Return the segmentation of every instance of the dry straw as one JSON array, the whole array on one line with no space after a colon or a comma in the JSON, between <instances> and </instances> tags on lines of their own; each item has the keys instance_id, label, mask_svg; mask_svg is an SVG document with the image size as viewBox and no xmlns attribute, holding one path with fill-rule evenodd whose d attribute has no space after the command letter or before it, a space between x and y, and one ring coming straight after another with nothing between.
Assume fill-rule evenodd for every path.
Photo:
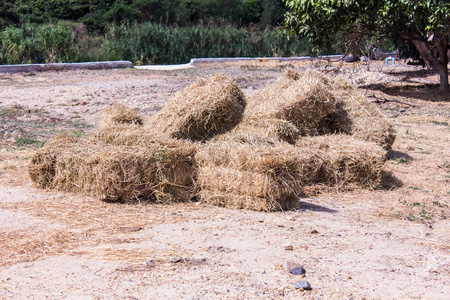
<instances>
[{"instance_id":1,"label":"dry straw","mask_svg":"<svg viewBox=\"0 0 450 300\"><path fill-rule=\"evenodd\" d=\"M37 152L33 158L29 168L31 177L38 186L48 188L53 188L64 191L73 191L95 196L102 200L127 202L139 200L154 200L160 202L189 200L195 191L196 168L194 162L195 147L181 147L176 143L154 141L145 147L116 146L90 142L86 140L73 142L71 140L60 143L53 141Z\"/></svg>"},{"instance_id":2,"label":"dry straw","mask_svg":"<svg viewBox=\"0 0 450 300\"><path fill-rule=\"evenodd\" d=\"M320 136L303 138L297 145L302 148L308 149L317 155L319 170L316 174L315 183L324 184L330 186L344 187L349 184L356 183L371 188L379 187L381 183L381 176L386 158L386 151L373 142L366 142L348 135L339 135L334 135Z\"/></svg>"},{"instance_id":3,"label":"dry straw","mask_svg":"<svg viewBox=\"0 0 450 300\"><path fill-rule=\"evenodd\" d=\"M332 122L334 127L338 127L341 132L346 133L366 141L372 141L386 149L390 149L395 139L396 133L392 124L386 119L378 108L367 100L354 86L350 84L348 80L341 76L331 79L331 84L333 88L333 93L339 101L339 105L337 113L334 117Z\"/></svg>"},{"instance_id":4,"label":"dry straw","mask_svg":"<svg viewBox=\"0 0 450 300\"><path fill-rule=\"evenodd\" d=\"M106 108L100 113L99 122L100 128L109 128L114 126L123 125L138 126L143 125L144 121L143 117L134 110L121 104L116 103Z\"/></svg>"},{"instance_id":5,"label":"dry straw","mask_svg":"<svg viewBox=\"0 0 450 300\"><path fill-rule=\"evenodd\" d=\"M255 137L259 137L263 139L275 141L284 141L290 144L295 144L300 136L300 131L290 122L285 120L279 119L260 119L260 120L249 118L244 117L244 119L234 130L233 128L232 134L236 136L241 136L245 141L245 136L250 137L249 141L250 140Z\"/></svg>"},{"instance_id":6,"label":"dry straw","mask_svg":"<svg viewBox=\"0 0 450 300\"><path fill-rule=\"evenodd\" d=\"M202 200L211 204L232 208L243 208L261 211L289 210L296 207L305 187L318 185L342 187L354 183L373 188L380 184L386 151L379 146L389 148L395 137L393 128L375 108L353 87L341 77L331 79L318 72L307 71L303 76L289 69L277 82L263 89L252 97L244 114L246 102L242 92L232 80L221 74L195 83L180 92L158 113L144 122L142 116L122 105L115 105L103 111L100 118L101 127L86 139L58 137L50 141L34 155L29 166L30 177L39 187L79 192L92 195L104 200L129 202L143 199L161 202L190 200L197 193ZM206 141L206 143L195 143L191 141Z\"/></svg>"},{"instance_id":7,"label":"dry straw","mask_svg":"<svg viewBox=\"0 0 450 300\"><path fill-rule=\"evenodd\" d=\"M28 168L30 177L37 187L42 188L52 188L55 175L56 162L58 158L61 154L66 148L74 146L82 140L74 137L60 136L56 136L56 137L48 141L45 146L35 153L31 159L30 163Z\"/></svg>"},{"instance_id":8,"label":"dry straw","mask_svg":"<svg viewBox=\"0 0 450 300\"><path fill-rule=\"evenodd\" d=\"M301 136L312 136L328 134L346 133L366 141L373 141L386 149L390 149L395 139L395 131L392 124L390 124L377 107L372 104L353 86L344 77L329 78L320 72L307 70L303 76L292 70L288 70L273 84L268 86L248 99L248 108L244 115L243 121L237 128L249 128L252 133L255 127L260 129L269 128L262 120L282 119L288 121L297 128ZM281 130L269 130L265 134L291 143L299 137L290 129L288 134L275 134Z\"/></svg>"},{"instance_id":9,"label":"dry straw","mask_svg":"<svg viewBox=\"0 0 450 300\"><path fill-rule=\"evenodd\" d=\"M199 165L198 181L201 199L210 204L232 208L243 208L261 211L289 210L296 207L298 203L298 198L302 193L302 187L309 182L311 175L318 171L314 154L307 150L305 151L295 146L280 142L270 144L262 142L258 143L256 137L253 144L244 142L232 135L226 135L203 146L197 152L196 159Z\"/></svg>"},{"instance_id":10,"label":"dry straw","mask_svg":"<svg viewBox=\"0 0 450 300\"><path fill-rule=\"evenodd\" d=\"M244 123L249 123L266 119L279 119L288 121L298 129L301 135L318 135L329 133L329 129L325 126L327 118L336 112L336 106L337 100L331 92L329 87L318 74L309 70L302 76L291 70L286 72L279 78L277 82L266 87L248 99L248 109L245 114Z\"/></svg>"},{"instance_id":11,"label":"dry straw","mask_svg":"<svg viewBox=\"0 0 450 300\"><path fill-rule=\"evenodd\" d=\"M215 135L227 132L236 126L241 120L246 104L245 98L239 87L229 78L222 74L218 74L207 79L200 80L179 92L154 116L150 118L146 126L153 134L161 136L167 136L172 138L185 139L193 141L202 141L207 140Z\"/></svg>"}]
</instances>

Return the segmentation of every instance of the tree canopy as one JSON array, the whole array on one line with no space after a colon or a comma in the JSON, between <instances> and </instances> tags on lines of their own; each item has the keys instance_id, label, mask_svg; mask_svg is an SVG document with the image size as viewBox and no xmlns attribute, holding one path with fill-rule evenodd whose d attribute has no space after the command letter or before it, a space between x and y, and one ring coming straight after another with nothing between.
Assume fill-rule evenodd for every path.
<instances>
[{"instance_id":1,"label":"tree canopy","mask_svg":"<svg viewBox=\"0 0 450 300\"><path fill-rule=\"evenodd\" d=\"M285 24L287 28L301 35L308 37L309 42L320 48L336 38L338 31L346 36L356 40L366 36L395 39L398 44L412 44L418 52L429 68L438 72L440 76L440 91L449 92L448 73L448 56L450 29L450 2L446 0L284 0L288 10L285 19Z\"/></svg>"},{"instance_id":2,"label":"tree canopy","mask_svg":"<svg viewBox=\"0 0 450 300\"><path fill-rule=\"evenodd\" d=\"M188 26L200 23L217 22L222 20L238 25L258 24L262 27L277 25L282 22L285 11L285 6L282 0L48 0L0 0L0 29L10 25L29 22L34 23L43 23L55 20L83 21L95 29L102 29L107 24L115 22L128 21L163 23L167 25Z\"/></svg>"}]
</instances>

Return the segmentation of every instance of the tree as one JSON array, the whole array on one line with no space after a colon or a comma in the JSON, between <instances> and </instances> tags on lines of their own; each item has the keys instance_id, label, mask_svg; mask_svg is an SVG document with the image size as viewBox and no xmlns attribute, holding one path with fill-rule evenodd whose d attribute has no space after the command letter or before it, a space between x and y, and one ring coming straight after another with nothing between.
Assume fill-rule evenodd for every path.
<instances>
[{"instance_id":1,"label":"tree","mask_svg":"<svg viewBox=\"0 0 450 300\"><path fill-rule=\"evenodd\" d=\"M448 54L450 30L450 2L446 0L284 0L288 9L285 19L285 26L296 33L308 37L310 42L318 48L336 37L338 32L356 39L367 36L393 39L403 43L412 43L420 54L421 57L429 68L436 71L440 76L440 91L449 93L448 65L449 59Z\"/></svg>"}]
</instances>

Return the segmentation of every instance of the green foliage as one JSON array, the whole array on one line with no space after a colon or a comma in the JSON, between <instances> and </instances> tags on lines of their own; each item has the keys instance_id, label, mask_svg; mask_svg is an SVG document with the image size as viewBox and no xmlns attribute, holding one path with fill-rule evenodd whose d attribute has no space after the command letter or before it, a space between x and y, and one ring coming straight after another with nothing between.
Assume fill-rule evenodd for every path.
<instances>
[{"instance_id":1,"label":"green foliage","mask_svg":"<svg viewBox=\"0 0 450 300\"><path fill-rule=\"evenodd\" d=\"M337 38L357 43L364 37L369 36L383 38L389 38L397 40L397 46L403 45L401 53L405 57L415 55L411 49L416 49L429 67L439 72L441 76L441 91L448 91L448 71L447 66L448 62L447 51L449 47L450 25L450 2L446 0L382 0L378 1L366 0L331 1L327 0L284 0L289 11L286 16L285 26L293 32L308 38L309 42L313 44L318 52L330 43L335 43ZM342 35L335 35L339 31Z\"/></svg>"},{"instance_id":2,"label":"green foliage","mask_svg":"<svg viewBox=\"0 0 450 300\"><path fill-rule=\"evenodd\" d=\"M0 64L40 63L59 62L71 62L101 60L129 60L136 64L149 64L153 63L168 64L187 63L191 58L200 57L246 57L289 56L302 55L308 52L307 44L295 35L290 35L278 30L270 29L263 30L237 28L232 26L220 27L194 26L190 27L173 27L160 24L145 23L129 25L125 23L121 25L113 24L108 27L105 37L85 34L75 39L74 29L81 25L57 23L59 24L25 25L20 28L8 27L0 32Z\"/></svg>"},{"instance_id":3,"label":"green foliage","mask_svg":"<svg viewBox=\"0 0 450 300\"><path fill-rule=\"evenodd\" d=\"M151 63L174 64L188 62L191 58L200 57L239 57L254 56L258 57L271 56L288 56L304 54L307 50L306 44L300 39L294 35L289 35L277 30L267 30L263 31L240 29L230 26L222 28L209 28L201 26L176 28L158 24L147 23L130 25L125 24L119 25L111 25L108 29L103 47L106 53L106 60L124 59L146 64Z\"/></svg>"},{"instance_id":4,"label":"green foliage","mask_svg":"<svg viewBox=\"0 0 450 300\"><path fill-rule=\"evenodd\" d=\"M8 27L0 33L0 63L5 64L33 63L66 62L72 60L78 51L77 47L73 44L74 36L74 32L67 26L60 24L55 25L49 24L38 26L37 27L27 24L20 28Z\"/></svg>"},{"instance_id":5,"label":"green foliage","mask_svg":"<svg viewBox=\"0 0 450 300\"><path fill-rule=\"evenodd\" d=\"M0 30L9 25L20 25L28 22L35 23L45 23L50 21L55 23L59 20L83 21L91 30L97 30L101 32L112 22L130 21L161 23L167 25L190 26L205 23L229 23L240 26L247 26L252 23L259 23L260 28L277 25L281 20L286 8L281 0L117 0L53 0L49 1L43 0L0 0Z\"/></svg>"}]
</instances>

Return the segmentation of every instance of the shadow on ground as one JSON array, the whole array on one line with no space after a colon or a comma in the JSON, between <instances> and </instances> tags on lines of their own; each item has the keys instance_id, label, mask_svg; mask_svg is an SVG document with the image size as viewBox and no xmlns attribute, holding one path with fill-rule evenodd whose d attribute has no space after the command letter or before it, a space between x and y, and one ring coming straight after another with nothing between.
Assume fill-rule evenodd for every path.
<instances>
[{"instance_id":1,"label":"shadow on ground","mask_svg":"<svg viewBox=\"0 0 450 300\"><path fill-rule=\"evenodd\" d=\"M394 160L402 158L408 161L414 159L411 156L406 153L394 150L389 150L387 153L387 158L390 159L394 159Z\"/></svg>"},{"instance_id":2,"label":"shadow on ground","mask_svg":"<svg viewBox=\"0 0 450 300\"><path fill-rule=\"evenodd\" d=\"M333 213L337 213L340 211L333 209L332 209L322 206L313 204L306 202L300 201L298 207L298 211L309 211L322 212Z\"/></svg>"},{"instance_id":3,"label":"shadow on ground","mask_svg":"<svg viewBox=\"0 0 450 300\"><path fill-rule=\"evenodd\" d=\"M422 100L433 102L450 102L450 94L446 93L439 92L439 84L433 84L415 83L408 80L404 85L398 86L386 86L383 84L374 84L366 85L359 88L382 92L388 95L394 97L412 98Z\"/></svg>"},{"instance_id":4,"label":"shadow on ground","mask_svg":"<svg viewBox=\"0 0 450 300\"><path fill-rule=\"evenodd\" d=\"M391 190L395 189L400 188L403 186L403 182L401 180L394 176L392 172L388 171L383 171L381 175L381 189L384 190Z\"/></svg>"}]
</instances>

